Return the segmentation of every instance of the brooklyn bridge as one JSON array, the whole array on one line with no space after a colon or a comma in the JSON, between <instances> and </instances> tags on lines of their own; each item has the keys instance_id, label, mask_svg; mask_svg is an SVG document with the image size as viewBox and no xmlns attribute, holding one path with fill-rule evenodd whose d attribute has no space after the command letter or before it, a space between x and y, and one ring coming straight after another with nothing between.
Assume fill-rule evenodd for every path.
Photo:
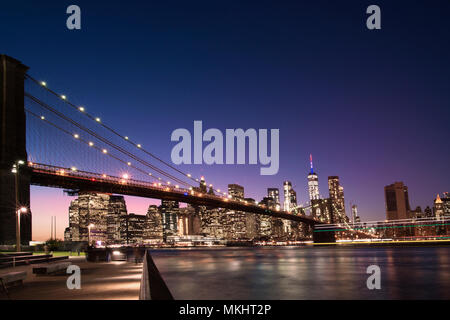
<instances>
[{"instance_id":1,"label":"brooklyn bridge","mask_svg":"<svg viewBox=\"0 0 450 320\"><path fill-rule=\"evenodd\" d=\"M198 186L203 181L165 161L144 145L103 122L101 118L90 113L86 107L77 105L69 100L65 95L54 91L45 82L37 80L28 74L28 67L17 60L5 55L1 55L0 73L1 129L0 169L2 179L0 183L0 243L15 243L18 227L20 229L22 244L31 240L30 185L35 185L73 190L79 192L98 192L176 201L193 205L228 209L261 215L266 215L303 223L312 228L325 223L301 210L289 212L235 198L210 184L210 192L205 192ZM315 242L327 242L336 240L333 232L313 232ZM367 237L367 234L342 225L345 230Z\"/></svg>"}]
</instances>

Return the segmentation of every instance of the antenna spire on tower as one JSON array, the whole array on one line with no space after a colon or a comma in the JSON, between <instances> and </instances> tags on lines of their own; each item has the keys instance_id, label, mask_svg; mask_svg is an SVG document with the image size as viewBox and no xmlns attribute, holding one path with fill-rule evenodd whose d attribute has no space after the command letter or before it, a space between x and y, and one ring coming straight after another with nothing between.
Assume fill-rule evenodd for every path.
<instances>
[{"instance_id":1,"label":"antenna spire on tower","mask_svg":"<svg viewBox=\"0 0 450 320\"><path fill-rule=\"evenodd\" d=\"M311 174L315 173L314 172L313 167L312 154L310 154L310 160Z\"/></svg>"}]
</instances>

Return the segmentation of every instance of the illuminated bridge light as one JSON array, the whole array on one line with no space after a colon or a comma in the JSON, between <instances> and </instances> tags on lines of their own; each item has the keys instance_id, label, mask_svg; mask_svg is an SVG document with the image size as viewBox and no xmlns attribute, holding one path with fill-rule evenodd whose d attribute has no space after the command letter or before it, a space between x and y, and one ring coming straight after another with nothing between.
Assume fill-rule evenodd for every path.
<instances>
[{"instance_id":1,"label":"illuminated bridge light","mask_svg":"<svg viewBox=\"0 0 450 320\"><path fill-rule=\"evenodd\" d=\"M127 174L123 174L123 176L121 176L125 179L128 179L129 177L129 175Z\"/></svg>"},{"instance_id":2,"label":"illuminated bridge light","mask_svg":"<svg viewBox=\"0 0 450 320\"><path fill-rule=\"evenodd\" d=\"M188 172L187 177L191 177L191 173L190 175Z\"/></svg>"},{"instance_id":3,"label":"illuminated bridge light","mask_svg":"<svg viewBox=\"0 0 450 320\"><path fill-rule=\"evenodd\" d=\"M98 117L97 117L94 119L98 122L101 122L101 119Z\"/></svg>"},{"instance_id":4,"label":"illuminated bridge light","mask_svg":"<svg viewBox=\"0 0 450 320\"><path fill-rule=\"evenodd\" d=\"M149 176L152 176L152 173L148 173Z\"/></svg>"},{"instance_id":5,"label":"illuminated bridge light","mask_svg":"<svg viewBox=\"0 0 450 320\"><path fill-rule=\"evenodd\" d=\"M178 189L179 187L179 185L174 185L176 186L174 187Z\"/></svg>"},{"instance_id":6,"label":"illuminated bridge light","mask_svg":"<svg viewBox=\"0 0 450 320\"><path fill-rule=\"evenodd\" d=\"M45 117L43 116L41 116L41 120L45 120Z\"/></svg>"},{"instance_id":7,"label":"illuminated bridge light","mask_svg":"<svg viewBox=\"0 0 450 320\"><path fill-rule=\"evenodd\" d=\"M170 185L172 183L169 181L167 181L167 184Z\"/></svg>"},{"instance_id":8,"label":"illuminated bridge light","mask_svg":"<svg viewBox=\"0 0 450 320\"><path fill-rule=\"evenodd\" d=\"M106 174L103 174L102 177L106 178Z\"/></svg>"},{"instance_id":9,"label":"illuminated bridge light","mask_svg":"<svg viewBox=\"0 0 450 320\"><path fill-rule=\"evenodd\" d=\"M137 144L137 147L140 148L142 147L141 144Z\"/></svg>"},{"instance_id":10,"label":"illuminated bridge light","mask_svg":"<svg viewBox=\"0 0 450 320\"><path fill-rule=\"evenodd\" d=\"M127 162L127 165L130 166L131 166L131 162Z\"/></svg>"},{"instance_id":11,"label":"illuminated bridge light","mask_svg":"<svg viewBox=\"0 0 450 320\"><path fill-rule=\"evenodd\" d=\"M91 146L91 147L95 144L93 142L89 142L89 146Z\"/></svg>"},{"instance_id":12,"label":"illuminated bridge light","mask_svg":"<svg viewBox=\"0 0 450 320\"><path fill-rule=\"evenodd\" d=\"M79 135L78 134L74 134L74 138L77 139L79 138Z\"/></svg>"},{"instance_id":13,"label":"illuminated bridge light","mask_svg":"<svg viewBox=\"0 0 450 320\"><path fill-rule=\"evenodd\" d=\"M65 95L61 95L61 98L64 100L66 100L66 96Z\"/></svg>"},{"instance_id":14,"label":"illuminated bridge light","mask_svg":"<svg viewBox=\"0 0 450 320\"><path fill-rule=\"evenodd\" d=\"M85 110L85 108L81 106L79 107L79 111L84 112Z\"/></svg>"},{"instance_id":15,"label":"illuminated bridge light","mask_svg":"<svg viewBox=\"0 0 450 320\"><path fill-rule=\"evenodd\" d=\"M108 151L105 149L104 149L101 151L105 154L107 154Z\"/></svg>"},{"instance_id":16,"label":"illuminated bridge light","mask_svg":"<svg viewBox=\"0 0 450 320\"><path fill-rule=\"evenodd\" d=\"M124 139L127 140L130 138L127 136L125 136Z\"/></svg>"},{"instance_id":17,"label":"illuminated bridge light","mask_svg":"<svg viewBox=\"0 0 450 320\"><path fill-rule=\"evenodd\" d=\"M72 172L73 171L76 171L78 169L75 167L71 167ZM62 174L64 171L65 170L61 170Z\"/></svg>"},{"instance_id":18,"label":"illuminated bridge light","mask_svg":"<svg viewBox=\"0 0 450 320\"><path fill-rule=\"evenodd\" d=\"M46 87L47 83L45 81L41 81L40 84L45 87Z\"/></svg>"}]
</instances>

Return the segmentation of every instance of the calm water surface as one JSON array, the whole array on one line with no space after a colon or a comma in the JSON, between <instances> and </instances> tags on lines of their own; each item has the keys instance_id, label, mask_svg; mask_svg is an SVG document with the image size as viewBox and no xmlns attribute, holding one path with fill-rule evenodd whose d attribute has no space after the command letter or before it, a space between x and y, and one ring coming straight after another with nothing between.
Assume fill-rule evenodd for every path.
<instances>
[{"instance_id":1,"label":"calm water surface","mask_svg":"<svg viewBox=\"0 0 450 320\"><path fill-rule=\"evenodd\" d=\"M265 247L261 248L216 248L153 250L152 255L156 264L172 293L176 299L450 299L450 247L409 247L403 248L393 247L389 248L311 247ZM381 268L381 290L368 290L366 284L367 277L366 267L376 264Z\"/></svg>"}]
</instances>

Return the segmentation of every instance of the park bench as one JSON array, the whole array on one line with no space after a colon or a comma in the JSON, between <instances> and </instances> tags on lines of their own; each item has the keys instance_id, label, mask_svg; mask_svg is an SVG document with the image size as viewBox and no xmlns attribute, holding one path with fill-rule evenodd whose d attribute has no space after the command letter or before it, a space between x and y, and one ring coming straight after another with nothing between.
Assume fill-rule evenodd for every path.
<instances>
[{"instance_id":1,"label":"park bench","mask_svg":"<svg viewBox=\"0 0 450 320\"><path fill-rule=\"evenodd\" d=\"M46 274L44 275L52 274L61 273L66 271L68 266L72 263L68 261L64 261L62 262L55 262L43 264L39 264L33 267L33 274Z\"/></svg>"},{"instance_id":2,"label":"park bench","mask_svg":"<svg viewBox=\"0 0 450 320\"><path fill-rule=\"evenodd\" d=\"M26 278L27 274L25 271L14 271L16 272L12 272L1 274L0 275L0 283L1 287L8 296L8 292L7 288L10 287L17 285L23 285L23 280Z\"/></svg>"}]
</instances>

